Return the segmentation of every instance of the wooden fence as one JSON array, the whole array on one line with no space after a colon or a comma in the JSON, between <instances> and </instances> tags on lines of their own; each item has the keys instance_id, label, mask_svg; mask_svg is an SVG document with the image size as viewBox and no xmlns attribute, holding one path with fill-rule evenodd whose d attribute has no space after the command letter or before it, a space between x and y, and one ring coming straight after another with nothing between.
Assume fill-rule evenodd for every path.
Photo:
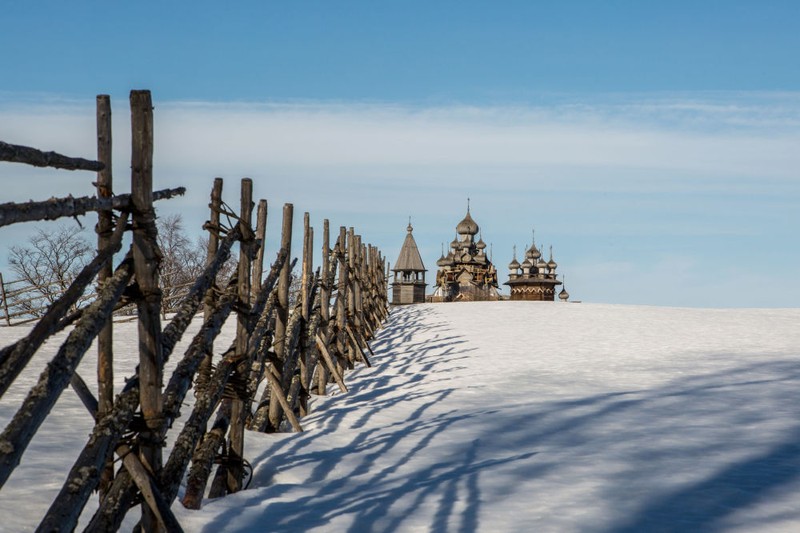
<instances>
[{"instance_id":1,"label":"wooden fence","mask_svg":"<svg viewBox=\"0 0 800 533\"><path fill-rule=\"evenodd\" d=\"M245 429L264 432L287 430L302 431L301 417L307 413L309 394L324 394L330 382L346 392L345 373L357 364L370 365L368 343L387 316L385 261L378 249L364 243L352 228L341 227L332 246L328 220L322 228L322 265L313 269L314 233L308 213L304 213L299 297L290 309L291 268L293 204L283 206L280 249L265 278L262 273L268 202L260 200L253 225L252 181L242 179L238 214L222 202L223 180L215 179L211 193L208 254L205 270L187 290L170 321L162 328L162 288L159 284L159 255L153 201L184 193L182 188L154 192L152 188L153 110L149 91L131 91L130 99L132 123L131 194L113 195L111 168L111 108L108 96L97 96L98 161L70 157L0 142L0 160L98 173L97 196L0 205L0 226L18 222L59 218L98 212L98 253L22 339L0 350L0 399L46 339L70 325L72 330L0 437L0 491L19 462L29 443L65 388L71 384L96 422L91 435L66 476L66 481L39 526L40 531L73 530L92 492L99 489L99 508L88 523L87 531L117 530L131 507L141 506L140 526L146 531L181 531L170 507L188 470L187 486L182 503L189 508L199 508L216 463L210 496L215 497L241 490L247 467L243 442ZM113 391L113 309L128 304L136 305L140 348L138 368L121 391ZM165 365L193 318L202 308L202 325L170 376L163 376ZM96 396L75 370L96 337L98 354L98 388ZM236 339L230 347L214 346L214 341L231 312L236 314ZM230 279L218 282L218 273L238 242L238 267ZM96 277L99 286L90 304L76 311L73 305ZM132 245L114 270L112 259L121 249L125 231L132 233ZM178 423L179 411L190 389L196 397L192 411ZM167 431L178 432L168 457L162 455Z\"/></svg>"}]
</instances>

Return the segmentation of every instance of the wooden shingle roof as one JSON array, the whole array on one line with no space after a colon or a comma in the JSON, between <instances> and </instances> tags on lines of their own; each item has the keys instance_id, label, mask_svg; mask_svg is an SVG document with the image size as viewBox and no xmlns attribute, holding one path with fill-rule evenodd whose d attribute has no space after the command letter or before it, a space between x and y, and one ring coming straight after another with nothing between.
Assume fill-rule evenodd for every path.
<instances>
[{"instance_id":1,"label":"wooden shingle roof","mask_svg":"<svg viewBox=\"0 0 800 533\"><path fill-rule=\"evenodd\" d=\"M417 246L412 233L413 228L409 222L407 229L407 233L398 258L394 266L393 271L404 271L425 272L426 270L423 263Z\"/></svg>"}]
</instances>

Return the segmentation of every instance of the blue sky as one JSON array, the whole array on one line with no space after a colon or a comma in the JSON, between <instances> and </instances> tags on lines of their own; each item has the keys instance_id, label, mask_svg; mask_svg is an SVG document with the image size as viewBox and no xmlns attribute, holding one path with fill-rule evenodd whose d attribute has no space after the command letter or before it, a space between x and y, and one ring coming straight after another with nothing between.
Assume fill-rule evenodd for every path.
<instances>
[{"instance_id":1,"label":"blue sky","mask_svg":"<svg viewBox=\"0 0 800 533\"><path fill-rule=\"evenodd\" d=\"M231 193L239 176L253 177L257 196L270 200L272 225L277 228L281 203L291 201L317 224L326 216L335 225L353 225L394 259L411 215L425 264L431 269L465 210L467 196L503 278L513 245L528 245L533 226L540 246L552 245L571 294L584 301L697 306L797 306L800 288L796 275L800 153L800 75L795 56L800 47L800 4L793 2L614 2L239 2L226 7L219 2L14 2L4 7L0 61L0 140L86 156L94 154L94 95L111 93L115 120L115 174L118 191L127 186L127 95L131 88L151 88L156 106L156 187L188 186L187 198L161 204L164 212L181 212L192 229L202 222L212 177L222 174ZM91 194L92 176L1 164L7 202L69 194ZM0 247L25 239L27 228L3 228Z\"/></svg>"}]
</instances>

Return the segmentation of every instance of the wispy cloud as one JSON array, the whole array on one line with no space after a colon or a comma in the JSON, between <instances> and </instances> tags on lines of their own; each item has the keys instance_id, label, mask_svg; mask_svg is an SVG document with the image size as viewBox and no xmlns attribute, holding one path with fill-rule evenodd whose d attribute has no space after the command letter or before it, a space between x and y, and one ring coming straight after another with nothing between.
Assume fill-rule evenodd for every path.
<instances>
[{"instance_id":1,"label":"wispy cloud","mask_svg":"<svg viewBox=\"0 0 800 533\"><path fill-rule=\"evenodd\" d=\"M255 178L257 196L269 198L273 206L289 200L316 216L368 227L364 237L382 246L390 257L400 247L406 215L414 216L417 239L430 266L439 255L439 242L451 240L453 226L463 214L466 196L473 196L473 213L484 228L486 240L494 242L497 263L506 264L513 243L521 244L535 225L576 263L603 250L583 238L591 235L597 241L662 239L667 247L675 240L693 241L695 248L684 250L704 269L720 267L730 260L722 249L709 253L702 239L723 240L743 235L762 242L767 253L762 255L772 268L783 268L768 252L769 244L782 235L786 223L799 222L793 206L800 195L800 94L613 95L590 101L558 101L539 106L527 105L486 107L459 105L433 107L313 102L216 104L201 102L156 102L155 186L188 186L188 197L162 206L182 212L191 228L204 220L210 183L214 176ZM94 152L94 106L54 99L40 105L0 98L0 140L90 157ZM6 201L66 194L90 194L92 177L2 164L0 170ZM115 173L120 193L127 189L129 140L127 102L114 102ZM614 295L585 280L586 286L574 288L599 300L614 301ZM647 258L637 257L631 262L646 271Z\"/></svg>"}]
</instances>

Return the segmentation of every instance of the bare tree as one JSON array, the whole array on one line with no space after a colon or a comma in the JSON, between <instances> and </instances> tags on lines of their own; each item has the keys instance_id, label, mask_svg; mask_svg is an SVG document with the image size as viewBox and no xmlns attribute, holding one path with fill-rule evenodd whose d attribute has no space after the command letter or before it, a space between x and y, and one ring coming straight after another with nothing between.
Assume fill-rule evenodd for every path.
<instances>
[{"instance_id":1,"label":"bare tree","mask_svg":"<svg viewBox=\"0 0 800 533\"><path fill-rule=\"evenodd\" d=\"M23 289L14 291L14 295L9 297L9 303L16 311L23 311L35 317L41 317L48 306L54 302L69 286L75 277L91 258L93 247L80 235L83 230L80 226L60 225L53 230L46 231L40 227L24 246L12 246L9 253L9 264L17 279L22 281ZM76 308L82 306L92 297L87 293L76 304Z\"/></svg>"},{"instance_id":2,"label":"bare tree","mask_svg":"<svg viewBox=\"0 0 800 533\"><path fill-rule=\"evenodd\" d=\"M201 274L206 264L208 241L208 236L198 237L193 243L186 234L181 215L176 214L157 218L158 241L162 254L161 270L160 274L163 298L163 307L166 313L172 311L180 302L181 298L188 290L191 285ZM217 277L219 283L220 279L227 279L233 272L235 268L235 263L231 257L223 266Z\"/></svg>"},{"instance_id":3,"label":"bare tree","mask_svg":"<svg viewBox=\"0 0 800 533\"><path fill-rule=\"evenodd\" d=\"M289 296L288 300L290 309L293 309L297 302L300 298L302 290L302 278L300 268L296 267L291 272L289 291Z\"/></svg>"},{"instance_id":4,"label":"bare tree","mask_svg":"<svg viewBox=\"0 0 800 533\"><path fill-rule=\"evenodd\" d=\"M160 275L162 287L163 306L165 311L171 311L179 302L181 297L202 271L205 261L205 251L190 241L185 232L181 215L175 214L157 218L158 244L162 253Z\"/></svg>"}]
</instances>

